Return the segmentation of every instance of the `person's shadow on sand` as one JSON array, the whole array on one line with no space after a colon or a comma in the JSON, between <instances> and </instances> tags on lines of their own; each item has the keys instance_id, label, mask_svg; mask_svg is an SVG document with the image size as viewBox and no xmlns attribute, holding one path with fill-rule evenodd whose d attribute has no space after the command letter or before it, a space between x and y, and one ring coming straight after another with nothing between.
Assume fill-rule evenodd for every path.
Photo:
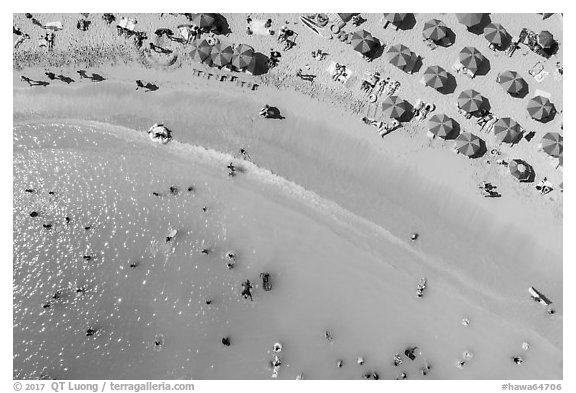
<instances>
[{"instance_id":1,"label":"person's shadow on sand","mask_svg":"<svg viewBox=\"0 0 576 393\"><path fill-rule=\"evenodd\" d=\"M141 80L136 80L136 84L137 84L136 90L141 89L139 88L145 89L145 92L155 91L159 89L159 86L156 85L148 82L149 83L144 84Z\"/></svg>"},{"instance_id":2,"label":"person's shadow on sand","mask_svg":"<svg viewBox=\"0 0 576 393\"><path fill-rule=\"evenodd\" d=\"M91 76L89 76L85 70L80 70L76 72L80 75L81 80L82 79L89 79L93 81L94 82L100 82L106 80L104 77L98 74L94 73L93 72Z\"/></svg>"},{"instance_id":3,"label":"person's shadow on sand","mask_svg":"<svg viewBox=\"0 0 576 393\"><path fill-rule=\"evenodd\" d=\"M75 80L69 77L65 76L61 74L56 77L56 78L68 84L75 82Z\"/></svg>"}]
</instances>

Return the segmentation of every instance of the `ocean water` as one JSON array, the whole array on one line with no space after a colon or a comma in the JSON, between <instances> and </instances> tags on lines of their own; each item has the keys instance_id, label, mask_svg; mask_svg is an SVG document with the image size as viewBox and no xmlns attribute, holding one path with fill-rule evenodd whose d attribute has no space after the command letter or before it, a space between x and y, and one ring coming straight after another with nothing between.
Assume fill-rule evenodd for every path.
<instances>
[{"instance_id":1,"label":"ocean water","mask_svg":"<svg viewBox=\"0 0 576 393\"><path fill-rule=\"evenodd\" d=\"M14 378L129 379L271 379L274 342L283 343L278 378L358 379L367 371L376 371L382 379L393 379L405 371L409 379L498 378L562 378L562 347L542 331L558 330L558 321L546 315L540 305L511 296L507 290L485 292L486 283L448 273L446 264L378 225L268 170L183 140L159 146L150 142L145 133L109 124L83 121L34 121L16 123L14 136ZM254 285L254 301L241 298L241 283L248 278ZM414 294L420 276L430 279L423 299ZM264 292L258 274L270 272L274 289ZM229 178L226 166L231 160L243 168L243 173ZM237 265L229 270L225 264L228 250L237 254ZM407 347L417 347L415 361L402 354ZM164 240L171 228L179 230L170 244ZM511 357L521 355L525 361L521 366L513 363ZM401 353L402 365L393 366L394 354ZM426 377L420 373L425 364L431 366ZM231 346L221 344L222 337L230 337ZM531 344L527 352L520 347L525 340ZM365 357L364 366L355 363L358 356ZM331 331L332 341L323 337L326 330ZM456 367L458 360L467 360L463 368ZM95 329L95 336L86 336L87 329ZM343 368L336 367L337 360L344 360ZM462 324L463 317L470 320L468 327Z\"/></svg>"}]
</instances>

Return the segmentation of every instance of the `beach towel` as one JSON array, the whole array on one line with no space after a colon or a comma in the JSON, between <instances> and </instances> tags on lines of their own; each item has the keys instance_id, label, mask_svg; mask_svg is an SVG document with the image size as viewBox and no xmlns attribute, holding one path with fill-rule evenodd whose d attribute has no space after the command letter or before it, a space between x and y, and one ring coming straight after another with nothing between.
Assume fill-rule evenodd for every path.
<instances>
[{"instance_id":1,"label":"beach towel","mask_svg":"<svg viewBox=\"0 0 576 393\"><path fill-rule=\"evenodd\" d=\"M55 21L57 22L50 22L45 24L44 27L44 28L54 30L56 31L64 29L63 28L63 26L61 22L59 21Z\"/></svg>"},{"instance_id":2,"label":"beach towel","mask_svg":"<svg viewBox=\"0 0 576 393\"><path fill-rule=\"evenodd\" d=\"M353 73L354 72L347 67L346 68L346 69L336 80L341 83L346 84L350 78ZM336 62L332 61L326 70L327 70L330 75L333 76L337 74L336 71Z\"/></svg>"},{"instance_id":3,"label":"beach towel","mask_svg":"<svg viewBox=\"0 0 576 393\"><path fill-rule=\"evenodd\" d=\"M254 34L259 35L270 35L269 31L270 29L265 27L266 21L267 20L259 19L254 19L250 24L250 26Z\"/></svg>"}]
</instances>

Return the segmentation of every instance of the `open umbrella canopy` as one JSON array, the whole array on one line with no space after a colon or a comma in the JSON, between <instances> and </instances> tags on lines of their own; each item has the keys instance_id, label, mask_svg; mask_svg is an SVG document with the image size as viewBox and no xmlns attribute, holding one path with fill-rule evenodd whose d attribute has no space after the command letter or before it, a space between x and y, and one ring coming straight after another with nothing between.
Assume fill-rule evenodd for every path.
<instances>
[{"instance_id":1,"label":"open umbrella canopy","mask_svg":"<svg viewBox=\"0 0 576 393\"><path fill-rule=\"evenodd\" d=\"M469 113L473 113L481 110L484 104L484 97L477 91L472 89L468 89L461 92L458 98L458 107L463 110Z\"/></svg>"},{"instance_id":2,"label":"open umbrella canopy","mask_svg":"<svg viewBox=\"0 0 576 393\"><path fill-rule=\"evenodd\" d=\"M563 152L563 137L559 133L553 132L549 132L544 135L541 140L542 150L546 152L549 155L553 157L560 157Z\"/></svg>"},{"instance_id":3,"label":"open umbrella canopy","mask_svg":"<svg viewBox=\"0 0 576 393\"><path fill-rule=\"evenodd\" d=\"M387 114L391 118L399 119L403 117L408 111L407 103L403 100L397 96L388 96L382 103L382 107L383 113Z\"/></svg>"},{"instance_id":4,"label":"open umbrella canopy","mask_svg":"<svg viewBox=\"0 0 576 393\"><path fill-rule=\"evenodd\" d=\"M505 29L501 24L497 23L489 23L484 29L484 35L487 40L494 45L501 46L505 43L509 36L508 32Z\"/></svg>"},{"instance_id":5,"label":"open umbrella canopy","mask_svg":"<svg viewBox=\"0 0 576 393\"><path fill-rule=\"evenodd\" d=\"M537 41L540 46L544 48L551 48L554 44L555 41L553 35L548 31L544 30L539 33L537 37Z\"/></svg>"},{"instance_id":6,"label":"open umbrella canopy","mask_svg":"<svg viewBox=\"0 0 576 393\"><path fill-rule=\"evenodd\" d=\"M425 39L429 39L435 41L441 40L447 36L447 32L448 28L441 20L436 19L432 19L424 23L423 31L422 33Z\"/></svg>"},{"instance_id":7,"label":"open umbrella canopy","mask_svg":"<svg viewBox=\"0 0 576 393\"><path fill-rule=\"evenodd\" d=\"M473 47L464 47L459 54L459 60L462 65L474 73L476 73L481 64L485 61L485 58L480 51Z\"/></svg>"},{"instance_id":8,"label":"open umbrella canopy","mask_svg":"<svg viewBox=\"0 0 576 393\"><path fill-rule=\"evenodd\" d=\"M215 22L215 18L212 14L208 13L193 13L195 14L191 14L190 21L193 24L198 26L202 28L209 27L213 26Z\"/></svg>"},{"instance_id":9,"label":"open umbrella canopy","mask_svg":"<svg viewBox=\"0 0 576 393\"><path fill-rule=\"evenodd\" d=\"M196 39L192 41L190 54L191 58L199 62L203 62L210 58L212 48L205 39Z\"/></svg>"},{"instance_id":10,"label":"open umbrella canopy","mask_svg":"<svg viewBox=\"0 0 576 393\"><path fill-rule=\"evenodd\" d=\"M519 159L514 159L510 161L510 162L508 167L512 176L521 181L526 180L530 177L532 171L530 166L525 162Z\"/></svg>"},{"instance_id":11,"label":"open umbrella canopy","mask_svg":"<svg viewBox=\"0 0 576 393\"><path fill-rule=\"evenodd\" d=\"M366 55L372 52L378 45L378 41L368 32L364 30L359 30L351 34L350 41L353 49L362 54Z\"/></svg>"},{"instance_id":12,"label":"open umbrella canopy","mask_svg":"<svg viewBox=\"0 0 576 393\"><path fill-rule=\"evenodd\" d=\"M481 140L476 136L468 132L464 132L459 135L455 140L455 146L456 151L469 157L471 157L478 153L481 147Z\"/></svg>"},{"instance_id":13,"label":"open umbrella canopy","mask_svg":"<svg viewBox=\"0 0 576 393\"><path fill-rule=\"evenodd\" d=\"M232 47L228 44L223 43L221 42L217 42L212 49L211 56L212 62L215 66L220 67L230 64L234 53Z\"/></svg>"},{"instance_id":14,"label":"open umbrella canopy","mask_svg":"<svg viewBox=\"0 0 576 393\"><path fill-rule=\"evenodd\" d=\"M442 68L438 66L431 66L426 69L424 73L424 79L426 86L432 87L435 89L440 90L444 88L448 82L449 77L447 72Z\"/></svg>"},{"instance_id":15,"label":"open umbrella canopy","mask_svg":"<svg viewBox=\"0 0 576 393\"><path fill-rule=\"evenodd\" d=\"M390 22L398 26L398 25L402 24L405 19L407 15L407 13L384 13L384 18Z\"/></svg>"},{"instance_id":16,"label":"open umbrella canopy","mask_svg":"<svg viewBox=\"0 0 576 393\"><path fill-rule=\"evenodd\" d=\"M400 68L402 68L406 66L412 62L412 54L411 50L407 47L401 44L397 44L391 46L388 51L387 54L390 63Z\"/></svg>"},{"instance_id":17,"label":"open umbrella canopy","mask_svg":"<svg viewBox=\"0 0 576 393\"><path fill-rule=\"evenodd\" d=\"M429 131L435 135L444 139L453 132L454 128L454 120L444 114L439 114L441 115L436 115L432 116L429 120Z\"/></svg>"},{"instance_id":18,"label":"open umbrella canopy","mask_svg":"<svg viewBox=\"0 0 576 393\"><path fill-rule=\"evenodd\" d=\"M528 102L527 106L527 110L530 115L534 119L539 120L543 120L549 118L555 108L548 98L541 96L535 96Z\"/></svg>"},{"instance_id":19,"label":"open umbrella canopy","mask_svg":"<svg viewBox=\"0 0 576 393\"><path fill-rule=\"evenodd\" d=\"M456 14L458 21L463 24L469 28L477 25L480 24L485 14L481 13L459 13L457 14Z\"/></svg>"},{"instance_id":20,"label":"open umbrella canopy","mask_svg":"<svg viewBox=\"0 0 576 393\"><path fill-rule=\"evenodd\" d=\"M517 72L513 71L504 71L498 75L497 80L500 85L509 93L512 95L517 95L524 90L527 86L526 82Z\"/></svg>"},{"instance_id":21,"label":"open umbrella canopy","mask_svg":"<svg viewBox=\"0 0 576 393\"><path fill-rule=\"evenodd\" d=\"M501 142L514 143L522 133L522 129L517 122L510 118L500 118L494 123L493 127L494 133L497 139Z\"/></svg>"},{"instance_id":22,"label":"open umbrella canopy","mask_svg":"<svg viewBox=\"0 0 576 393\"><path fill-rule=\"evenodd\" d=\"M248 45L242 44L238 44L234 49L234 53L231 62L233 66L241 69L249 66L254 56L254 48Z\"/></svg>"}]
</instances>

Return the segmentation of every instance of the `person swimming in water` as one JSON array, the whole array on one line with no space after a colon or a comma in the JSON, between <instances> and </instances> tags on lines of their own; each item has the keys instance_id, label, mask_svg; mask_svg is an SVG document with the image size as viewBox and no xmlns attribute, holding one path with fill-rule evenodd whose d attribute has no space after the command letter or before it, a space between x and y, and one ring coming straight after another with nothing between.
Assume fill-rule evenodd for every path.
<instances>
[{"instance_id":1,"label":"person swimming in water","mask_svg":"<svg viewBox=\"0 0 576 393\"><path fill-rule=\"evenodd\" d=\"M232 269L235 265L236 261L236 255L230 251L226 253L226 258L227 260L226 265L228 269Z\"/></svg>"},{"instance_id":2,"label":"person swimming in water","mask_svg":"<svg viewBox=\"0 0 576 393\"><path fill-rule=\"evenodd\" d=\"M417 240L419 236L419 234L417 233L413 233L411 236L411 241L413 241L413 242Z\"/></svg>"},{"instance_id":3,"label":"person swimming in water","mask_svg":"<svg viewBox=\"0 0 576 393\"><path fill-rule=\"evenodd\" d=\"M253 298L251 290L252 290L252 286L249 280L248 279L242 283L242 287L243 289L241 293L242 297L245 299L251 298L249 299L253 302Z\"/></svg>"}]
</instances>

